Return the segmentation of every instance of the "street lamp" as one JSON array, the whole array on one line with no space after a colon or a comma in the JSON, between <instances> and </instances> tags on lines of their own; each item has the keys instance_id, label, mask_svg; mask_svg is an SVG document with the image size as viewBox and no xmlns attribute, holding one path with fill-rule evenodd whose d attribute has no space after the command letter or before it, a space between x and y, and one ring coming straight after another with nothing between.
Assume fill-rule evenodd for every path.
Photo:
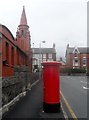
<instances>
[{"instance_id":1,"label":"street lamp","mask_svg":"<svg viewBox=\"0 0 89 120\"><path fill-rule=\"evenodd\" d=\"M32 72L34 68L34 44L33 42L33 46L32 55Z\"/></svg>"},{"instance_id":2,"label":"street lamp","mask_svg":"<svg viewBox=\"0 0 89 120\"><path fill-rule=\"evenodd\" d=\"M41 43L46 43L46 41L41 41L39 45L39 80L41 77L41 69L42 71L41 64L42 59L41 54Z\"/></svg>"},{"instance_id":3,"label":"street lamp","mask_svg":"<svg viewBox=\"0 0 89 120\"><path fill-rule=\"evenodd\" d=\"M41 43L46 43L46 41L41 41L39 45L39 66L41 69Z\"/></svg>"}]
</instances>

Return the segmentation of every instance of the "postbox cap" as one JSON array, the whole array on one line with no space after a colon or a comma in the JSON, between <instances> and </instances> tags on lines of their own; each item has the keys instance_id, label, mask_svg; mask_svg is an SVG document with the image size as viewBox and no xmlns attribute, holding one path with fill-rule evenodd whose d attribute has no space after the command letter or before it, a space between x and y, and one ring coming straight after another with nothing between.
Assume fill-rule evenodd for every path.
<instances>
[{"instance_id":1,"label":"postbox cap","mask_svg":"<svg viewBox=\"0 0 89 120\"><path fill-rule=\"evenodd\" d=\"M56 66L57 65L58 66L62 63L55 61L45 61L47 62L43 62L42 65L42 66L46 66L44 65L49 66Z\"/></svg>"}]
</instances>

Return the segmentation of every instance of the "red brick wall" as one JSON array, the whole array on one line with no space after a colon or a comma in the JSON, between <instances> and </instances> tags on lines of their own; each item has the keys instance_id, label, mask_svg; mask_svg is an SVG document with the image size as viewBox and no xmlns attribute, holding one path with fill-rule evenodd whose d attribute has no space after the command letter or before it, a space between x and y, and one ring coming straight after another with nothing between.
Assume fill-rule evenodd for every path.
<instances>
[{"instance_id":1,"label":"red brick wall","mask_svg":"<svg viewBox=\"0 0 89 120\"><path fill-rule=\"evenodd\" d=\"M89 75L89 53L87 56L87 71Z\"/></svg>"},{"instance_id":2,"label":"red brick wall","mask_svg":"<svg viewBox=\"0 0 89 120\"><path fill-rule=\"evenodd\" d=\"M0 34L1 35L0 38L0 78L2 75L2 35Z\"/></svg>"},{"instance_id":3,"label":"red brick wall","mask_svg":"<svg viewBox=\"0 0 89 120\"><path fill-rule=\"evenodd\" d=\"M16 44L15 38L14 40L13 36L9 30L4 26L2 26L2 31L0 31L2 34L2 49L0 49L1 52L2 50L2 59L0 59L0 61L2 64L2 76L0 72L0 76L6 77L9 76L13 76L14 74L14 66L19 65L28 65L29 67L29 71L32 71L30 70L31 68L31 64L30 62L32 61L29 61L27 56L26 53L27 48L30 50L30 48L28 48L28 45L26 48L27 43L28 44L28 40L26 43L26 40L23 41L25 41L24 43L18 40L18 41ZM22 48L20 50L19 46ZM17 48L17 44L18 44L19 44L18 46ZM30 59L31 57L29 53ZM8 47L6 47L7 45ZM7 50L5 49L7 48ZM29 52L31 51L27 51ZM21 44L21 47L20 45Z\"/></svg>"},{"instance_id":4,"label":"red brick wall","mask_svg":"<svg viewBox=\"0 0 89 120\"><path fill-rule=\"evenodd\" d=\"M67 58L67 67L68 65L71 69L73 66L73 61L72 63L73 59L73 54L69 54Z\"/></svg>"}]
</instances>

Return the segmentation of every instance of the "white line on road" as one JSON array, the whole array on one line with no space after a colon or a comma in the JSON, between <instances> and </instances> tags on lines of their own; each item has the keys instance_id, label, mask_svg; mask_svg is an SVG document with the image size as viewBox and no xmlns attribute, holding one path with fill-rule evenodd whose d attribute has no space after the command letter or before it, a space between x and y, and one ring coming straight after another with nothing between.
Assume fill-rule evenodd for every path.
<instances>
[{"instance_id":1,"label":"white line on road","mask_svg":"<svg viewBox=\"0 0 89 120\"><path fill-rule=\"evenodd\" d=\"M89 89L88 87L83 86L83 89L87 90L88 89ZM89 83L85 81L80 81L83 83L89 84Z\"/></svg>"},{"instance_id":2,"label":"white line on road","mask_svg":"<svg viewBox=\"0 0 89 120\"><path fill-rule=\"evenodd\" d=\"M89 84L88 82L84 81L79 81L83 83Z\"/></svg>"},{"instance_id":3,"label":"white line on road","mask_svg":"<svg viewBox=\"0 0 89 120\"><path fill-rule=\"evenodd\" d=\"M87 82L85 81L81 81L82 83L86 83L87 85Z\"/></svg>"},{"instance_id":4,"label":"white line on road","mask_svg":"<svg viewBox=\"0 0 89 120\"><path fill-rule=\"evenodd\" d=\"M63 107L62 102L61 100L61 108L63 112L65 120L68 120L68 117Z\"/></svg>"},{"instance_id":5,"label":"white line on road","mask_svg":"<svg viewBox=\"0 0 89 120\"><path fill-rule=\"evenodd\" d=\"M89 89L89 88L88 88L84 86L83 85L83 89L87 89L85 90Z\"/></svg>"}]
</instances>

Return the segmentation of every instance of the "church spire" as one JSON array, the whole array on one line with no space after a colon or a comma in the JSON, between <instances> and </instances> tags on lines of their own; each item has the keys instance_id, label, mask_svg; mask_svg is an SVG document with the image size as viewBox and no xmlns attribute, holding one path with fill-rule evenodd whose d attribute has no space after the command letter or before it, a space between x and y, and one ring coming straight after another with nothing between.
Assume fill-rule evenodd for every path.
<instances>
[{"instance_id":1,"label":"church spire","mask_svg":"<svg viewBox=\"0 0 89 120\"><path fill-rule=\"evenodd\" d=\"M25 38L30 35L29 26L27 24L27 20L25 11L25 7L23 5L22 16L21 14L20 24L17 29L16 35L18 40L18 38Z\"/></svg>"},{"instance_id":2,"label":"church spire","mask_svg":"<svg viewBox=\"0 0 89 120\"><path fill-rule=\"evenodd\" d=\"M30 39L31 41L30 35L29 26L27 24L27 20L25 11L25 7L23 5L22 16L21 14L20 24L17 29L16 36L17 41L17 45L27 53L27 51L29 51L31 45L30 44Z\"/></svg>"},{"instance_id":3,"label":"church spire","mask_svg":"<svg viewBox=\"0 0 89 120\"><path fill-rule=\"evenodd\" d=\"M23 5L23 9L20 21L20 25L27 25L27 20L25 11L25 7Z\"/></svg>"}]
</instances>

